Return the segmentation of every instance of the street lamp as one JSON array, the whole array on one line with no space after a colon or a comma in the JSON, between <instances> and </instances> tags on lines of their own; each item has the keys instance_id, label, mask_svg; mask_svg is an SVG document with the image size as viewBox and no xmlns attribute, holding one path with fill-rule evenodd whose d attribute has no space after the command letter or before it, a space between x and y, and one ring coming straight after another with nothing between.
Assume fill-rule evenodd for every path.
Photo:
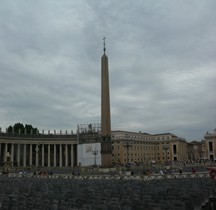
<instances>
[{"instance_id":1,"label":"street lamp","mask_svg":"<svg viewBox=\"0 0 216 210\"><path fill-rule=\"evenodd\" d=\"M94 155L94 165L96 166L97 165L96 162L96 157L98 153L98 149L97 151L96 147L92 150L92 154Z\"/></svg>"},{"instance_id":2,"label":"street lamp","mask_svg":"<svg viewBox=\"0 0 216 210\"><path fill-rule=\"evenodd\" d=\"M127 166L129 163L129 148L132 147L133 140L131 140L130 141L129 136L126 135L122 142L123 142L125 149L126 147L126 153L127 151L126 155L127 161Z\"/></svg>"}]
</instances>

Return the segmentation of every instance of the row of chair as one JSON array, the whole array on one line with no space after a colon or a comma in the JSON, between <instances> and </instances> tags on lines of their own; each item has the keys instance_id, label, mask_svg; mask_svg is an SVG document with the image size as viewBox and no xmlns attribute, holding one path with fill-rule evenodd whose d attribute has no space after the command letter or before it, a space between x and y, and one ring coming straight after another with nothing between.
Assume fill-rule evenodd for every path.
<instances>
[{"instance_id":1,"label":"row of chair","mask_svg":"<svg viewBox=\"0 0 216 210\"><path fill-rule=\"evenodd\" d=\"M47 179L35 177L12 177L0 176L0 209L24 210L27 209L50 209L69 210L76 209L93 210L97 209L114 210L120 209L125 210L158 209L165 210L174 209L178 210L209 209L216 209L216 186L214 180L207 178L200 178L194 177L193 179L189 178L179 179L157 179L146 181L141 180L93 179Z\"/></svg>"}]
</instances>

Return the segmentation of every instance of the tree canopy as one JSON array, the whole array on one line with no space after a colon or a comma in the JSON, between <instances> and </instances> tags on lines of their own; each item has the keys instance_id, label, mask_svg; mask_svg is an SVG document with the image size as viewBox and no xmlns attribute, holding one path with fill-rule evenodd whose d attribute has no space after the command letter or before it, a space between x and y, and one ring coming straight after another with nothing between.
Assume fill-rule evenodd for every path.
<instances>
[{"instance_id":1,"label":"tree canopy","mask_svg":"<svg viewBox=\"0 0 216 210\"><path fill-rule=\"evenodd\" d=\"M36 134L38 133L38 129L33 127L33 126L29 124L25 124L25 126L21 123L16 123L12 126L11 124L7 129L8 134L9 133L22 134Z\"/></svg>"}]
</instances>

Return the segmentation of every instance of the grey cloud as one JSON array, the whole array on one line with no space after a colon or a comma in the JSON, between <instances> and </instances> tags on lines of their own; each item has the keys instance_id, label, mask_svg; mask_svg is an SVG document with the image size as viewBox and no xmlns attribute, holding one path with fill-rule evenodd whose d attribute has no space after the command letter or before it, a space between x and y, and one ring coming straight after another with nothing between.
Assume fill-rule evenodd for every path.
<instances>
[{"instance_id":1,"label":"grey cloud","mask_svg":"<svg viewBox=\"0 0 216 210\"><path fill-rule=\"evenodd\" d=\"M111 109L112 129L140 131L151 133L172 132L189 140L196 139L202 139L205 132L214 128L216 115L215 106L216 100L214 92L215 88L215 55L216 51L215 40L215 0L199 2L194 0L189 3L166 0L155 2L149 0L143 1L100 1L96 0L90 1L42 1L23 1L5 2L1 4L0 13L0 107L1 127L5 127L18 121L25 123L30 123L42 129L75 129L78 123L100 122L100 61L103 51L102 37L107 36L106 45L106 51L109 58L110 76Z\"/></svg>"}]
</instances>

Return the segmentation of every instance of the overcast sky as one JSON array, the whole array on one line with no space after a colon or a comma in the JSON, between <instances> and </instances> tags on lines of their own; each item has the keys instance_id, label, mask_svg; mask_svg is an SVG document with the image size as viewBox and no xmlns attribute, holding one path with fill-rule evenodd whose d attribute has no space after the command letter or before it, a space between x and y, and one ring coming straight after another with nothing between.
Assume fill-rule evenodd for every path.
<instances>
[{"instance_id":1,"label":"overcast sky","mask_svg":"<svg viewBox=\"0 0 216 210\"><path fill-rule=\"evenodd\" d=\"M101 57L103 53L103 37L106 36L106 53L109 59L110 93L112 130L140 131L152 134L170 132L184 138L189 141L203 139L205 133L216 128L216 30L216 0L197 0L183 1L163 0L158 1L148 0L126 0L122 1L114 0L105 1L97 0L10 0L1 2L0 11L0 125L3 129L18 122L25 124L31 124L41 130L75 130L78 124L100 122Z\"/></svg>"}]
</instances>

